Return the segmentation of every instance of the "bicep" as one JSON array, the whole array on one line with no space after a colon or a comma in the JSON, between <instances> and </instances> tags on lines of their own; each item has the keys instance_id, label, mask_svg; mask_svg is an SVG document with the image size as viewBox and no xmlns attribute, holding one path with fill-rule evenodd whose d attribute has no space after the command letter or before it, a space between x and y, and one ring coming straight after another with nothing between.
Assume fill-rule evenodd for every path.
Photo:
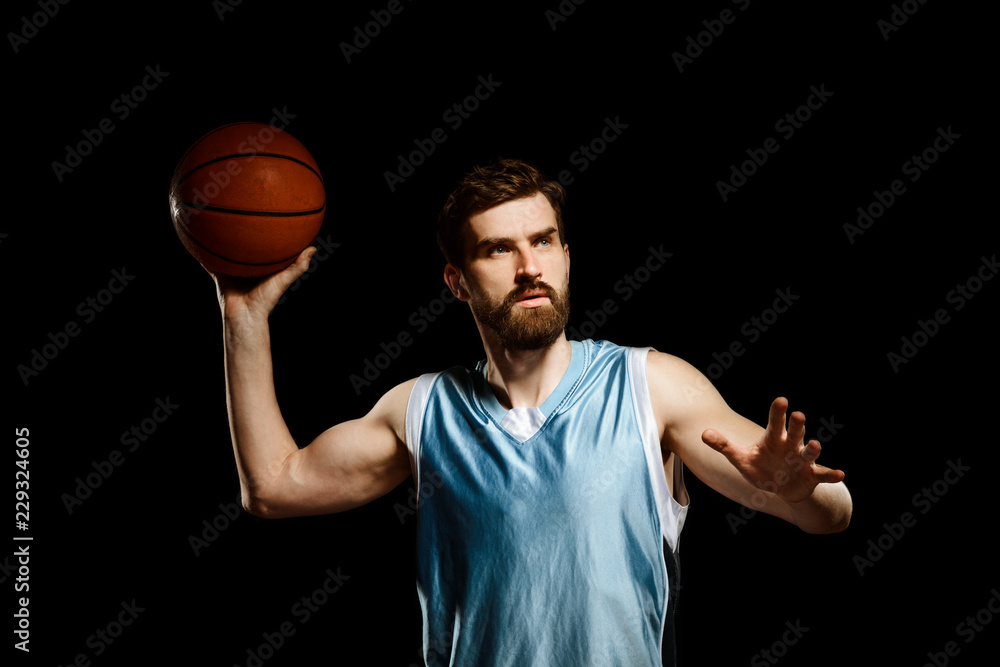
<instances>
[{"instance_id":1,"label":"bicep","mask_svg":"<svg viewBox=\"0 0 1000 667\"><path fill-rule=\"evenodd\" d=\"M651 352L647 362L651 396L661 431L663 448L678 456L697 478L722 495L749 508L766 512L785 519L789 518L787 506L773 494L751 485L725 457L702 440L702 433L709 429L716 429L734 442L744 444L757 443L765 431L764 427L744 417L730 408L718 391L702 373L686 362L671 355Z\"/></svg>"},{"instance_id":2,"label":"bicep","mask_svg":"<svg viewBox=\"0 0 1000 667\"><path fill-rule=\"evenodd\" d=\"M288 457L279 478L280 501L270 508L272 516L300 516L339 512L365 504L391 491L410 475L410 461L405 442L404 422L407 402L414 380L396 386L381 398L368 414L361 418L343 422L324 431L309 444Z\"/></svg>"}]
</instances>

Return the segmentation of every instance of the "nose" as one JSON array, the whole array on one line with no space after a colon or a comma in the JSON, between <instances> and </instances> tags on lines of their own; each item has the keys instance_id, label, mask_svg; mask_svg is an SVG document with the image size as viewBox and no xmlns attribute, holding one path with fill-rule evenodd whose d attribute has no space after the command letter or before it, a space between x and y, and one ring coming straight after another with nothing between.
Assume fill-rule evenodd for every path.
<instances>
[{"instance_id":1,"label":"nose","mask_svg":"<svg viewBox=\"0 0 1000 667\"><path fill-rule=\"evenodd\" d=\"M530 248L521 252L519 256L520 259L516 277L516 282L530 282L536 280L541 274L541 270L534 253Z\"/></svg>"}]
</instances>

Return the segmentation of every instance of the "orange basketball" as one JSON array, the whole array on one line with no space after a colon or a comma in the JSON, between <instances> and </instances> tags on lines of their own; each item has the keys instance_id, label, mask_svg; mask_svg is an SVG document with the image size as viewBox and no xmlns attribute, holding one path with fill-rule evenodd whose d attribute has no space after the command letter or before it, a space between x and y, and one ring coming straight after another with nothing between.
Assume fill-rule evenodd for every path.
<instances>
[{"instance_id":1,"label":"orange basketball","mask_svg":"<svg viewBox=\"0 0 1000 667\"><path fill-rule=\"evenodd\" d=\"M176 232L189 253L212 272L234 276L255 277L279 271L293 262L300 252L311 244L319 232L325 212L325 192L322 177L314 159L302 144L289 134L268 124L245 122L222 126L201 137L182 157L172 177L169 197L171 214Z\"/></svg>"}]
</instances>

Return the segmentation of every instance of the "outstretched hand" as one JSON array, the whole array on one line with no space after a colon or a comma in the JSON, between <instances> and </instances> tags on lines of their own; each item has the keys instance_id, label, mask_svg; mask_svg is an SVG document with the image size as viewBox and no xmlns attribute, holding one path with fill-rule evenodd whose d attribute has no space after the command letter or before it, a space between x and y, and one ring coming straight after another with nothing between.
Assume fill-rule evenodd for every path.
<instances>
[{"instance_id":1,"label":"outstretched hand","mask_svg":"<svg viewBox=\"0 0 1000 667\"><path fill-rule=\"evenodd\" d=\"M224 319L230 320L248 318L266 318L285 292L295 280L308 270L311 258L316 251L315 247L310 246L301 252L297 259L285 269L261 278L238 278L209 272L216 283L219 301Z\"/></svg>"},{"instance_id":2,"label":"outstretched hand","mask_svg":"<svg viewBox=\"0 0 1000 667\"><path fill-rule=\"evenodd\" d=\"M844 471L831 469L815 463L821 451L821 444L815 440L804 443L805 427L805 415L800 412L794 412L789 416L787 431L785 425L785 418L788 407L788 400L780 396L772 402L765 432L757 442L749 445L734 443L721 433L713 429L705 430L702 434L702 441L723 454L748 482L757 487L774 493L788 503L801 502L810 496L818 484L841 482L845 476Z\"/></svg>"}]
</instances>

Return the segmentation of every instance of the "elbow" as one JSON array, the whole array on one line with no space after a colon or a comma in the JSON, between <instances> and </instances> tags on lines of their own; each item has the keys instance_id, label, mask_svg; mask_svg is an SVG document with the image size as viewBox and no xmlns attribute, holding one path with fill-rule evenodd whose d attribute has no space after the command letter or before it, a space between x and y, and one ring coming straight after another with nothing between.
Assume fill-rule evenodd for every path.
<instances>
[{"instance_id":1,"label":"elbow","mask_svg":"<svg viewBox=\"0 0 1000 667\"><path fill-rule=\"evenodd\" d=\"M287 505L284 486L280 478L270 475L248 473L240 470L240 479L241 503L246 512L259 518L266 519L281 518L290 514L282 511Z\"/></svg>"},{"instance_id":2,"label":"elbow","mask_svg":"<svg viewBox=\"0 0 1000 667\"><path fill-rule=\"evenodd\" d=\"M249 495L244 494L242 498L242 506L245 511L250 514L260 518L269 518L268 509L264 503L259 499Z\"/></svg>"},{"instance_id":3,"label":"elbow","mask_svg":"<svg viewBox=\"0 0 1000 667\"><path fill-rule=\"evenodd\" d=\"M825 530L819 531L822 534L834 534L844 532L848 527L850 523L850 512L846 516L836 519L827 526Z\"/></svg>"},{"instance_id":4,"label":"elbow","mask_svg":"<svg viewBox=\"0 0 1000 667\"><path fill-rule=\"evenodd\" d=\"M849 526L851 521L853 508L851 504L848 504L839 520L830 532L835 533L844 532Z\"/></svg>"},{"instance_id":5,"label":"elbow","mask_svg":"<svg viewBox=\"0 0 1000 667\"><path fill-rule=\"evenodd\" d=\"M847 488L841 483L840 487L842 495L835 521L833 522L833 526L830 532L837 533L845 531L850 524L853 511L853 500L851 495Z\"/></svg>"},{"instance_id":6,"label":"elbow","mask_svg":"<svg viewBox=\"0 0 1000 667\"><path fill-rule=\"evenodd\" d=\"M849 524L849 519L841 521L832 521L821 526L811 525L799 525L800 529L806 533L816 535L826 535L840 533L845 531Z\"/></svg>"},{"instance_id":7,"label":"elbow","mask_svg":"<svg viewBox=\"0 0 1000 667\"><path fill-rule=\"evenodd\" d=\"M286 511L282 511L278 505L256 497L243 500L243 508L250 514L262 519L278 519L296 515Z\"/></svg>"},{"instance_id":8,"label":"elbow","mask_svg":"<svg viewBox=\"0 0 1000 667\"><path fill-rule=\"evenodd\" d=\"M835 513L831 515L820 525L799 525L806 532L812 534L834 534L846 531L850 524L852 515L852 506L849 502L847 505L841 508Z\"/></svg>"},{"instance_id":9,"label":"elbow","mask_svg":"<svg viewBox=\"0 0 1000 667\"><path fill-rule=\"evenodd\" d=\"M273 499L259 492L254 492L244 486L241 492L241 503L244 510L248 513L262 519L269 519L280 518L284 515L278 511L278 506Z\"/></svg>"}]
</instances>

